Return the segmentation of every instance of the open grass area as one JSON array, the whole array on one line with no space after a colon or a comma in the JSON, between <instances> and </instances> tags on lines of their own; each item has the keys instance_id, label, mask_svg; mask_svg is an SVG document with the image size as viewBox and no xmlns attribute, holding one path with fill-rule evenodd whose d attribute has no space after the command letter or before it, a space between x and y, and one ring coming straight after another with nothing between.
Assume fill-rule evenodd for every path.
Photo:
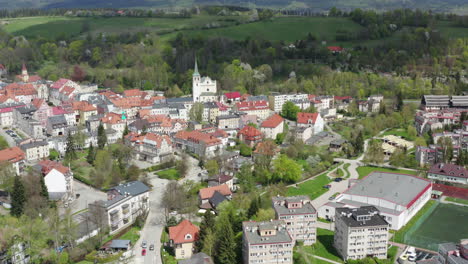
<instances>
[{"instance_id":1,"label":"open grass area","mask_svg":"<svg viewBox=\"0 0 468 264\"><path fill-rule=\"evenodd\" d=\"M315 255L322 257L342 263L343 261L339 256L336 250L333 246L334 232L326 229L317 228L317 242L311 246L305 246L304 251L310 254Z\"/></svg>"},{"instance_id":2,"label":"open grass area","mask_svg":"<svg viewBox=\"0 0 468 264\"><path fill-rule=\"evenodd\" d=\"M468 205L468 200L456 198L450 197L446 197L445 200L448 201L457 203L462 204Z\"/></svg>"},{"instance_id":3,"label":"open grass area","mask_svg":"<svg viewBox=\"0 0 468 264\"><path fill-rule=\"evenodd\" d=\"M172 180L176 180L180 179L180 175L178 171L174 168L169 168L171 169L168 169L157 172L157 175L162 179Z\"/></svg>"},{"instance_id":4,"label":"open grass area","mask_svg":"<svg viewBox=\"0 0 468 264\"><path fill-rule=\"evenodd\" d=\"M348 169L351 164L349 163L347 163L343 165L343 169L345 173L345 177L344 175L345 178L351 177L349 176L351 175Z\"/></svg>"},{"instance_id":5,"label":"open grass area","mask_svg":"<svg viewBox=\"0 0 468 264\"><path fill-rule=\"evenodd\" d=\"M140 232L141 228L133 226L129 231L122 235L119 239L124 240L130 240L133 246L137 242L140 237Z\"/></svg>"},{"instance_id":6,"label":"open grass area","mask_svg":"<svg viewBox=\"0 0 468 264\"><path fill-rule=\"evenodd\" d=\"M306 195L308 195L312 200L315 199L323 194L329 190L323 187L323 186L328 184L332 181L325 175L329 172L328 171L313 179L297 185L297 187L289 187L287 191L287 196Z\"/></svg>"},{"instance_id":7,"label":"open grass area","mask_svg":"<svg viewBox=\"0 0 468 264\"><path fill-rule=\"evenodd\" d=\"M426 203L412 219L404 226L394 233L394 235L392 239L392 241L400 243L404 243L404 237L405 235L424 214L433 206L437 202L433 200L431 200Z\"/></svg>"},{"instance_id":8,"label":"open grass area","mask_svg":"<svg viewBox=\"0 0 468 264\"><path fill-rule=\"evenodd\" d=\"M406 129L400 128L398 129L393 129L386 131L381 135L382 137L388 135L393 135L402 137L407 140L411 141L415 139L413 138L411 138L408 134Z\"/></svg>"},{"instance_id":9,"label":"open grass area","mask_svg":"<svg viewBox=\"0 0 468 264\"><path fill-rule=\"evenodd\" d=\"M384 172L397 173L414 175L418 175L418 173L419 172L415 171L400 169L395 169L378 167L368 166L361 166L357 168L357 171L359 175L359 179L361 179L365 177L370 174L370 173L375 171Z\"/></svg>"}]
</instances>

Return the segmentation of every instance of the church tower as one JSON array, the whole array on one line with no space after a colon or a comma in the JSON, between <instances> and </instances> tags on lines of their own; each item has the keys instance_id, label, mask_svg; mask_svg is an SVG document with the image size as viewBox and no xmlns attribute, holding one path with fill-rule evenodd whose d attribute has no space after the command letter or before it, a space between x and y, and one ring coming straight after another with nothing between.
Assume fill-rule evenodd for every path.
<instances>
[{"instance_id":1,"label":"church tower","mask_svg":"<svg viewBox=\"0 0 468 264\"><path fill-rule=\"evenodd\" d=\"M196 102L200 101L201 89L200 85L201 79L198 69L197 60L195 57L195 63L194 70L192 78L193 83L192 86L193 101Z\"/></svg>"},{"instance_id":2,"label":"church tower","mask_svg":"<svg viewBox=\"0 0 468 264\"><path fill-rule=\"evenodd\" d=\"M21 75L22 77L24 82L28 82L29 78L28 72L25 64L23 62Z\"/></svg>"}]
</instances>

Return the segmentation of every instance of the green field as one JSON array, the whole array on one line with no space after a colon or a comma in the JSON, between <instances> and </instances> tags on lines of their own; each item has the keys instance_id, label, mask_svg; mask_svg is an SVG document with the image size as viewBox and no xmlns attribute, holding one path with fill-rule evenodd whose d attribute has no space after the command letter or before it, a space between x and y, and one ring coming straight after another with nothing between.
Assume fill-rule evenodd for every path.
<instances>
[{"instance_id":1,"label":"green field","mask_svg":"<svg viewBox=\"0 0 468 264\"><path fill-rule=\"evenodd\" d=\"M466 234L468 234L468 227L467 223L468 215L468 207L440 203L437 207L427 218L409 237L406 242L413 245L434 250L437 250L438 243L457 242L461 239L466 238Z\"/></svg>"},{"instance_id":2,"label":"green field","mask_svg":"<svg viewBox=\"0 0 468 264\"><path fill-rule=\"evenodd\" d=\"M170 169L163 170L156 173L159 177L159 178L163 179L172 180L176 180L180 179L180 175L178 171L174 168L170 168Z\"/></svg>"},{"instance_id":3,"label":"green field","mask_svg":"<svg viewBox=\"0 0 468 264\"><path fill-rule=\"evenodd\" d=\"M408 223L397 231L395 233L392 239L392 241L400 243L404 243L404 239L405 235L416 223L419 219L425 215L425 213L429 211L436 202L437 201L431 200L429 200L412 218Z\"/></svg>"},{"instance_id":4,"label":"green field","mask_svg":"<svg viewBox=\"0 0 468 264\"><path fill-rule=\"evenodd\" d=\"M370 173L375 171L384 172L397 173L414 175L418 175L418 173L417 171L398 169L394 169L378 167L366 166L362 166L357 168L357 171L359 175L359 179L361 179L365 177L370 174Z\"/></svg>"},{"instance_id":5,"label":"green field","mask_svg":"<svg viewBox=\"0 0 468 264\"><path fill-rule=\"evenodd\" d=\"M317 242L311 246L305 246L304 251L310 254L315 255L322 257L342 263L343 261L339 256L336 250L333 246L334 232L326 229L317 228Z\"/></svg>"},{"instance_id":6,"label":"green field","mask_svg":"<svg viewBox=\"0 0 468 264\"><path fill-rule=\"evenodd\" d=\"M461 199L457 198L450 197L446 197L445 200L448 201L457 203L461 204L465 204L468 205L468 200Z\"/></svg>"},{"instance_id":7,"label":"green field","mask_svg":"<svg viewBox=\"0 0 468 264\"><path fill-rule=\"evenodd\" d=\"M328 191L328 189L323 188L323 186L328 184L332 181L325 175L329 172L328 171L313 179L297 185L299 186L297 187L289 187L287 191L287 196L306 195L308 195L312 200L315 199Z\"/></svg>"},{"instance_id":8,"label":"green field","mask_svg":"<svg viewBox=\"0 0 468 264\"><path fill-rule=\"evenodd\" d=\"M400 136L401 137L407 140L414 140L409 137L409 136L406 129L401 129L402 128L398 129L392 129L385 132L381 135L382 137L388 135Z\"/></svg>"}]
</instances>

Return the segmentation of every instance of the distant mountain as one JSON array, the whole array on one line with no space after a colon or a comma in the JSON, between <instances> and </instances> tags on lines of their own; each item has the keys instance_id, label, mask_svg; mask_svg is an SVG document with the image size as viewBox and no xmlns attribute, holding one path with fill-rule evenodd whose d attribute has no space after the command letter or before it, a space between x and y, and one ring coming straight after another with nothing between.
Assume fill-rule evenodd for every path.
<instances>
[{"instance_id":1,"label":"distant mountain","mask_svg":"<svg viewBox=\"0 0 468 264\"><path fill-rule=\"evenodd\" d=\"M332 7L336 7L343 10L351 10L357 8L369 8L379 10L385 10L399 8L405 8L429 10L440 12L450 12L460 14L468 14L468 0L302 0L298 1L288 0L13 0L0 0L0 8L5 8L9 9L30 7L39 8L123 8L127 8L140 7L144 8L153 7L188 7L194 5L222 5L234 5L255 7L288 8L294 9L299 8L309 8L317 12L321 11L328 10Z\"/></svg>"}]
</instances>

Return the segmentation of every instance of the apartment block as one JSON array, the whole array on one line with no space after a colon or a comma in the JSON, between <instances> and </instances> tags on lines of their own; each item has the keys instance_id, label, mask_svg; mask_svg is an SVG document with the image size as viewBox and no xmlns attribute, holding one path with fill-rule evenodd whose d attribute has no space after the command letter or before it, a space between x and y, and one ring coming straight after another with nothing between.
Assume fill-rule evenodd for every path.
<instances>
[{"instance_id":1,"label":"apartment block","mask_svg":"<svg viewBox=\"0 0 468 264\"><path fill-rule=\"evenodd\" d=\"M263 263L272 263L293 264L293 254L294 240L287 230L285 221L279 220L274 220L267 222L243 222L243 254L244 264Z\"/></svg>"},{"instance_id":2,"label":"apartment block","mask_svg":"<svg viewBox=\"0 0 468 264\"><path fill-rule=\"evenodd\" d=\"M388 241L389 225L376 207L372 206L365 206L358 208L336 208L334 246L344 260L353 259L353 260L360 259L367 257L375 257L381 259L387 259L387 245Z\"/></svg>"},{"instance_id":3,"label":"apartment block","mask_svg":"<svg viewBox=\"0 0 468 264\"><path fill-rule=\"evenodd\" d=\"M309 197L305 196L295 196L291 197L272 197L273 207L275 211L276 219L283 220L286 222L286 227L293 239L303 241L305 245L313 245L316 241L316 230L317 212L311 203Z\"/></svg>"}]
</instances>

